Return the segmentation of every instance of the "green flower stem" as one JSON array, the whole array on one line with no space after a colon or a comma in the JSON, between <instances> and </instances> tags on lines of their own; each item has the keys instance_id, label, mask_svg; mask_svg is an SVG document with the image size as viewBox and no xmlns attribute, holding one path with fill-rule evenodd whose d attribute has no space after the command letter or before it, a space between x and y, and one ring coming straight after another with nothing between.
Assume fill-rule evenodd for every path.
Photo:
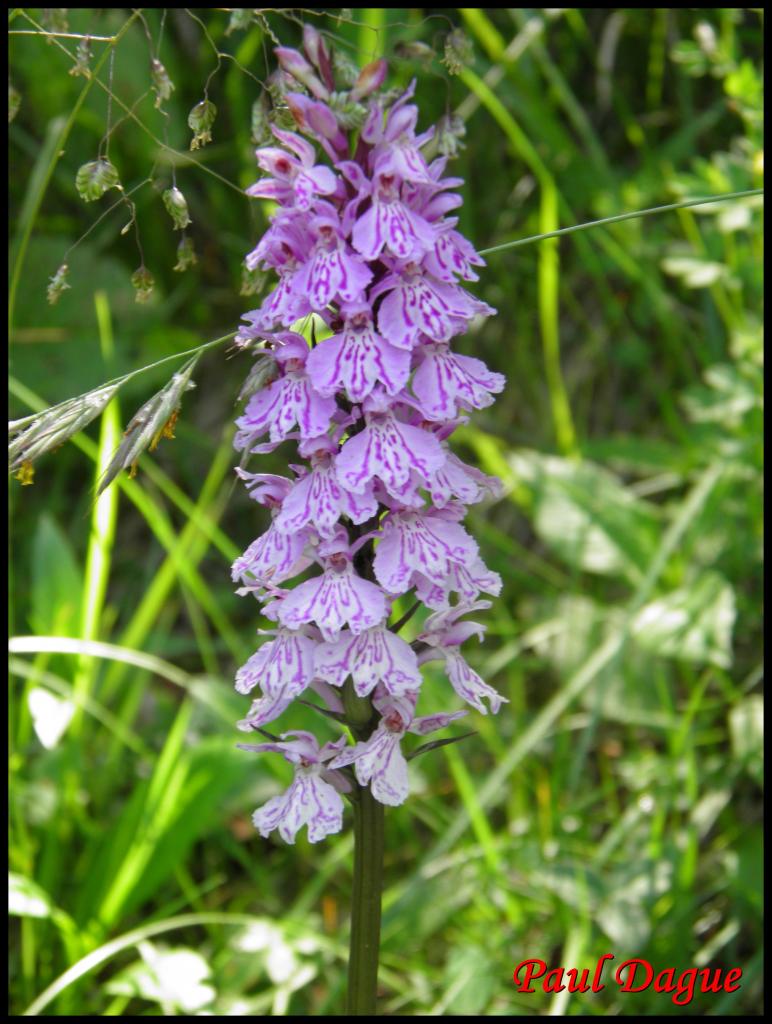
<instances>
[{"instance_id":1,"label":"green flower stem","mask_svg":"<svg viewBox=\"0 0 772 1024\"><path fill-rule=\"evenodd\" d=\"M383 877L384 823L384 806L374 798L369 787L359 787L354 805L354 874L352 900L350 949L348 976L347 1015L374 1015L376 1011L377 982L380 939L381 905Z\"/></svg>"},{"instance_id":2,"label":"green flower stem","mask_svg":"<svg viewBox=\"0 0 772 1024\"><path fill-rule=\"evenodd\" d=\"M384 840L384 807L373 796L369 786L357 786L352 798L354 813L354 868L351 907L351 924L348 978L347 1011L349 1015L375 1015L379 956ZM364 742L372 733L377 717L369 697L357 697L353 687L352 680L348 678L343 688L343 701L347 721L356 739Z\"/></svg>"}]
</instances>

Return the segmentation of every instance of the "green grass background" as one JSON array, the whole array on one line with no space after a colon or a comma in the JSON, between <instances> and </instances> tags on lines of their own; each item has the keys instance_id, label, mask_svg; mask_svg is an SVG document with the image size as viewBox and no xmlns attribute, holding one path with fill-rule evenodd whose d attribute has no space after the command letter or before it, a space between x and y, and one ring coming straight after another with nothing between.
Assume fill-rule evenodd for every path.
<instances>
[{"instance_id":1,"label":"green grass background","mask_svg":"<svg viewBox=\"0 0 772 1024\"><path fill-rule=\"evenodd\" d=\"M475 736L412 761L410 801L388 812L381 983L384 1014L748 1014L761 1010L761 379L762 197L649 216L491 255L475 291L500 312L458 343L508 376L507 391L459 433L459 452L508 484L504 500L471 510L469 525L505 587L486 618L490 634L468 659L509 701L497 717L469 716ZM250 362L219 347L203 355L172 441L93 501L94 486L134 411L171 376L168 364L129 381L98 423L37 464L34 486L10 485L10 1014L334 1014L343 1006L352 843L350 830L316 847L259 838L249 814L288 781L288 765L234 749L245 701L232 691L234 671L255 648L256 605L233 594L228 565L265 526L263 514L233 482L235 399ZM34 35L45 14L35 8L11 17L10 76L22 102L9 131L11 218L11 416L19 417L226 333L260 300L240 295L241 260L266 228L266 210L239 191L256 179L249 113L269 70L272 37L295 46L306 18L354 60L387 55L396 84L417 76L423 127L450 109L466 121L465 147L452 166L466 181L459 227L480 249L605 216L762 185L760 9L340 9L270 13L230 32L226 11L169 9L159 53L176 88L163 113L153 107L147 37L138 18L115 45L92 43L97 79L68 75L77 40ZM510 974L523 958L582 969L607 952L664 967L742 967L742 988L677 1007L663 993L517 994ZM134 202L145 263L157 281L151 302L137 306L129 279L140 263L125 204L105 215L118 193L85 206L73 188L77 168L96 157L107 126L107 91L113 94L109 154ZM190 207L198 266L174 274L177 237L160 199L173 171ZM112 38L129 22L128 9L71 9L68 31ZM208 95L218 108L211 144L190 157L187 116L212 72ZM50 308L45 287L70 245L95 226L69 256L71 290ZM472 47L458 76L441 64L446 35L458 26ZM438 670L428 666L423 707L457 706ZM280 725L328 730L310 709L297 708ZM253 463L253 469L281 472L283 452ZM162 13L145 11L146 28L157 46Z\"/></svg>"}]
</instances>

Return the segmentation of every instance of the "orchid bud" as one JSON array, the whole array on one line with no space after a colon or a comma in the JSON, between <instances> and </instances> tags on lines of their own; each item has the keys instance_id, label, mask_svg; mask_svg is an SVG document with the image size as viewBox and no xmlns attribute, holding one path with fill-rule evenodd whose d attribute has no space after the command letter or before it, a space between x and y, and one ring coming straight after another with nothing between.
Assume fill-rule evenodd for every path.
<instances>
[{"instance_id":1,"label":"orchid bud","mask_svg":"<svg viewBox=\"0 0 772 1024\"><path fill-rule=\"evenodd\" d=\"M328 100L330 95L329 91L316 76L312 67L297 50L284 47L279 47L274 50L282 69L307 88L317 99Z\"/></svg>"},{"instance_id":2,"label":"orchid bud","mask_svg":"<svg viewBox=\"0 0 772 1024\"><path fill-rule=\"evenodd\" d=\"M315 67L319 70L319 60L321 51L325 49L324 41L322 36L311 24L307 23L303 27L303 47L308 58Z\"/></svg>"},{"instance_id":3,"label":"orchid bud","mask_svg":"<svg viewBox=\"0 0 772 1024\"><path fill-rule=\"evenodd\" d=\"M350 94L352 100L359 100L370 95L383 84L388 70L388 64L384 58L380 58L365 66L360 73Z\"/></svg>"},{"instance_id":4,"label":"orchid bud","mask_svg":"<svg viewBox=\"0 0 772 1024\"><path fill-rule=\"evenodd\" d=\"M334 90L335 85L329 53L323 37L311 24L305 24L303 28L303 47L309 59L319 72L327 89Z\"/></svg>"},{"instance_id":5,"label":"orchid bud","mask_svg":"<svg viewBox=\"0 0 772 1024\"><path fill-rule=\"evenodd\" d=\"M326 104L314 101L299 93L286 93L285 100L298 126L309 131L310 133L330 141L337 150L345 150L346 144L346 136L341 132L336 114Z\"/></svg>"}]
</instances>

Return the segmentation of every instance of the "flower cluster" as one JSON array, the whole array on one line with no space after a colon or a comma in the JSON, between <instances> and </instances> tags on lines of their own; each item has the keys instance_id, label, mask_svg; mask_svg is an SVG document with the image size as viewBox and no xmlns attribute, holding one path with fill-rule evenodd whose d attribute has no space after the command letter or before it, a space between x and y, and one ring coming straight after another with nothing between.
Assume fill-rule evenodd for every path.
<instances>
[{"instance_id":1,"label":"flower cluster","mask_svg":"<svg viewBox=\"0 0 772 1024\"><path fill-rule=\"evenodd\" d=\"M475 279L483 261L457 229L458 178L444 177L446 156L428 162L423 152L434 132L416 133L418 109L411 101L415 83L397 97L381 92L387 66L380 60L366 67L347 92L336 92L332 60L321 36L308 27L304 35L305 58L299 51L278 48L280 90L300 132L271 127L277 144L257 149L257 161L265 176L247 191L277 204L269 229L246 259L247 268L275 271L279 282L258 309L246 314L236 342L271 363L237 422L236 448L248 454L270 452L288 440L296 443L299 460L288 477L238 470L254 500L270 511L271 525L235 562L232 577L263 604L263 614L277 626L237 675L237 690L257 696L239 728L264 732L272 741L242 747L281 753L296 769L291 787L255 813L254 823L264 837L276 828L288 843L305 823L312 843L342 828L342 796L356 781L383 804L400 805L408 794L407 764L399 743L407 731L422 736L459 718L465 711L415 717L423 662L441 660L455 693L481 713L498 710L503 698L469 667L459 646L485 628L462 617L491 604L480 594L498 595L502 581L481 560L477 544L461 524L468 505L499 494L499 483L457 458L447 440L469 411L489 406L506 381L479 360L453 352L449 342L476 317L495 313L458 283ZM264 728L310 687L323 699L328 715L351 724L357 743L346 745L346 738L321 746L309 732L265 733ZM411 644L390 619L393 602L410 592L431 612ZM367 718L352 722L345 713L355 701L366 702ZM314 314L324 340L298 333ZM283 584L312 567L320 570L291 589Z\"/></svg>"}]
</instances>

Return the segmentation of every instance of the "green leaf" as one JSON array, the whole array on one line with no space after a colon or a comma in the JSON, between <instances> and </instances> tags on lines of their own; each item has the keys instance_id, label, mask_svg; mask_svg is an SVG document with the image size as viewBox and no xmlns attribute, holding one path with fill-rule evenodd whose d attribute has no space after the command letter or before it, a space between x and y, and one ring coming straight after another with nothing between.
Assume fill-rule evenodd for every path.
<instances>
[{"instance_id":1,"label":"green leaf","mask_svg":"<svg viewBox=\"0 0 772 1024\"><path fill-rule=\"evenodd\" d=\"M129 911L152 899L166 879L173 875L176 866L187 859L193 846L214 826L221 825L228 805L242 811L245 805L251 810L249 786L255 783L250 777L248 756L236 749L230 737L226 740L216 739L200 740L196 746L186 750L184 783L172 805L165 809L165 817L155 834L152 854L127 896L125 910Z\"/></svg>"},{"instance_id":2,"label":"green leaf","mask_svg":"<svg viewBox=\"0 0 772 1024\"><path fill-rule=\"evenodd\" d=\"M689 288L701 288L708 287L727 275L728 269L725 265L714 261L704 260L691 257L669 257L662 260L661 265L663 270L669 275L681 278L684 285Z\"/></svg>"},{"instance_id":3,"label":"green leaf","mask_svg":"<svg viewBox=\"0 0 772 1024\"><path fill-rule=\"evenodd\" d=\"M547 658L562 679L570 678L589 657L623 627L623 616L618 609L603 606L583 595L564 594L555 600L544 601L544 618L530 631L529 639L537 653ZM663 727L669 724L668 717L662 713L660 698L650 682L655 669L652 656L643 652L632 644L625 644L615 659L598 673L592 686L582 693L579 701L593 714L609 720L638 725Z\"/></svg>"},{"instance_id":4,"label":"green leaf","mask_svg":"<svg viewBox=\"0 0 772 1024\"><path fill-rule=\"evenodd\" d=\"M111 994L144 999L157 1003L163 1007L170 1006L193 1014L212 1002L215 996L215 989L207 983L211 976L210 966L199 952L186 948L160 949L149 942L143 942L140 947L142 958L122 971L107 985L106 990Z\"/></svg>"},{"instance_id":5,"label":"green leaf","mask_svg":"<svg viewBox=\"0 0 772 1024\"><path fill-rule=\"evenodd\" d=\"M672 864L665 859L656 861L645 861L622 868L612 876L611 892L607 898L596 905L596 921L616 947L624 950L628 953L634 953L643 948L651 936L654 919L651 906L656 897L668 892L672 886Z\"/></svg>"},{"instance_id":6,"label":"green leaf","mask_svg":"<svg viewBox=\"0 0 772 1024\"><path fill-rule=\"evenodd\" d=\"M761 108L763 90L762 81L752 61L746 59L726 77L724 84L725 91L730 97L742 101L750 107L755 108Z\"/></svg>"},{"instance_id":7,"label":"green leaf","mask_svg":"<svg viewBox=\"0 0 772 1024\"><path fill-rule=\"evenodd\" d=\"M473 731L470 731L461 735L433 741L423 744L408 754L406 758L408 761L428 751L452 744L477 734Z\"/></svg>"},{"instance_id":8,"label":"green leaf","mask_svg":"<svg viewBox=\"0 0 772 1024\"><path fill-rule=\"evenodd\" d=\"M9 872L8 879L9 890L8 907L9 914L17 916L39 918L49 918L53 910L53 904L45 890L32 880L13 872Z\"/></svg>"},{"instance_id":9,"label":"green leaf","mask_svg":"<svg viewBox=\"0 0 772 1024\"><path fill-rule=\"evenodd\" d=\"M80 937L73 921L70 916L56 905L46 890L35 881L15 872L9 872L8 879L9 890L8 913L13 916L42 919L50 919L58 930L70 955L75 959L80 953Z\"/></svg>"},{"instance_id":10,"label":"green leaf","mask_svg":"<svg viewBox=\"0 0 772 1024\"><path fill-rule=\"evenodd\" d=\"M9 80L8 91L8 122L11 123L17 115L21 102L21 95Z\"/></svg>"},{"instance_id":11,"label":"green leaf","mask_svg":"<svg viewBox=\"0 0 772 1024\"><path fill-rule=\"evenodd\" d=\"M762 695L753 694L733 707L729 714L729 726L733 755L756 781L761 785L763 778L763 739L764 725L763 716L764 708Z\"/></svg>"},{"instance_id":12,"label":"green leaf","mask_svg":"<svg viewBox=\"0 0 772 1024\"><path fill-rule=\"evenodd\" d=\"M55 748L67 729L75 711L75 706L72 701L58 697L41 687L33 687L27 694L28 707L35 732L42 746L47 750Z\"/></svg>"},{"instance_id":13,"label":"green leaf","mask_svg":"<svg viewBox=\"0 0 772 1024\"><path fill-rule=\"evenodd\" d=\"M76 189L83 200L88 202L98 199L107 191L112 188L122 189L118 172L114 165L108 159L100 159L83 164L78 170L75 181Z\"/></svg>"},{"instance_id":14,"label":"green leaf","mask_svg":"<svg viewBox=\"0 0 772 1024\"><path fill-rule=\"evenodd\" d=\"M638 645L655 654L701 663L711 663L725 668L731 665L731 637L736 613L734 589L722 576L713 572L706 572L687 587L677 589L646 604L632 621L631 632Z\"/></svg>"},{"instance_id":15,"label":"green leaf","mask_svg":"<svg viewBox=\"0 0 772 1024\"><path fill-rule=\"evenodd\" d=\"M596 922L614 944L631 954L644 946L651 933L651 906L657 896L667 891L672 880L672 864L666 860L652 860L640 855L635 863L624 864L613 870L599 871L589 866L586 861L579 863L570 860L530 872L530 884L552 894L576 915L591 907Z\"/></svg>"},{"instance_id":16,"label":"green leaf","mask_svg":"<svg viewBox=\"0 0 772 1024\"><path fill-rule=\"evenodd\" d=\"M730 863L734 862L734 869L729 871L729 887L735 899L751 908L757 916L760 924L763 911L764 873L765 862L764 851L764 835L760 825L754 825L746 830Z\"/></svg>"},{"instance_id":17,"label":"green leaf","mask_svg":"<svg viewBox=\"0 0 772 1024\"><path fill-rule=\"evenodd\" d=\"M643 569L652 559L660 531L659 516L656 507L634 496L613 473L587 461L579 462L524 450L511 455L509 462L518 483L527 489L529 510L535 530L542 540L569 565L585 571L605 575L623 574L634 583L640 582Z\"/></svg>"},{"instance_id":18,"label":"green leaf","mask_svg":"<svg viewBox=\"0 0 772 1024\"><path fill-rule=\"evenodd\" d=\"M658 473L671 472L681 475L688 466L688 457L679 446L672 442L656 438L619 434L608 438L602 437L591 439L582 444L583 454L620 472L631 473L637 476L647 476Z\"/></svg>"},{"instance_id":19,"label":"green leaf","mask_svg":"<svg viewBox=\"0 0 772 1024\"><path fill-rule=\"evenodd\" d=\"M682 397L682 404L689 418L694 422L711 422L726 425L738 425L746 412L757 406L761 407L761 395L757 393L751 381L740 373L736 366L729 364L716 364L708 369L704 376L707 386L697 385L687 390Z\"/></svg>"},{"instance_id":20,"label":"green leaf","mask_svg":"<svg viewBox=\"0 0 772 1024\"><path fill-rule=\"evenodd\" d=\"M500 984L489 955L482 949L464 946L453 949L445 966L445 979L442 986L444 1007L451 1008L453 1015L476 1016L482 1014Z\"/></svg>"},{"instance_id":21,"label":"green leaf","mask_svg":"<svg viewBox=\"0 0 772 1024\"><path fill-rule=\"evenodd\" d=\"M700 77L707 71L708 61L703 51L697 43L689 40L681 40L671 50L670 56L673 61L683 66L687 74L693 77Z\"/></svg>"},{"instance_id":22,"label":"green leaf","mask_svg":"<svg viewBox=\"0 0 772 1024\"><path fill-rule=\"evenodd\" d=\"M69 540L50 513L43 513L38 523L33 544L31 609L29 615L30 623L37 634L72 635L80 609L81 595L81 575Z\"/></svg>"}]
</instances>

